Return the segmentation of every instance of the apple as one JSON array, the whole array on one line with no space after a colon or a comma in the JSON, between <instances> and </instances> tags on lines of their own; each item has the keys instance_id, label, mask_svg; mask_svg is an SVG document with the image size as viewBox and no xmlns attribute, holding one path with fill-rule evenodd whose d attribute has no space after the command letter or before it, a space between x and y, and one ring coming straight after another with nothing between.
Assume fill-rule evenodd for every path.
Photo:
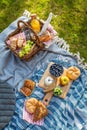
<instances>
[{"instance_id":1,"label":"apple","mask_svg":"<svg viewBox=\"0 0 87 130\"><path fill-rule=\"evenodd\" d=\"M69 82L69 78L66 76L62 76L61 75L60 80L61 85L67 85Z\"/></svg>"}]
</instances>

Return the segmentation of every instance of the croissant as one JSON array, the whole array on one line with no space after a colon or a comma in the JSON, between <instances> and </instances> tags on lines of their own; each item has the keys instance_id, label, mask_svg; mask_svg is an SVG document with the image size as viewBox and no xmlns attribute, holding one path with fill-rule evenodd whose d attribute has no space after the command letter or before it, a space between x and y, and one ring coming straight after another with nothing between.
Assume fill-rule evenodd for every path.
<instances>
[{"instance_id":1,"label":"croissant","mask_svg":"<svg viewBox=\"0 0 87 130\"><path fill-rule=\"evenodd\" d=\"M22 87L21 89L20 87L20 92L24 94L26 96L30 96L32 92L32 90L30 90L30 89L26 87Z\"/></svg>"},{"instance_id":2,"label":"croissant","mask_svg":"<svg viewBox=\"0 0 87 130\"><path fill-rule=\"evenodd\" d=\"M69 78L69 79L74 80L76 80L80 75L80 71L77 67L73 66L71 67L69 67L66 74Z\"/></svg>"},{"instance_id":3,"label":"croissant","mask_svg":"<svg viewBox=\"0 0 87 130\"><path fill-rule=\"evenodd\" d=\"M38 100L34 98L29 98L31 99L27 99L25 102L25 105L26 111L30 113L31 114L33 114L35 111L38 101Z\"/></svg>"},{"instance_id":4,"label":"croissant","mask_svg":"<svg viewBox=\"0 0 87 130\"><path fill-rule=\"evenodd\" d=\"M22 88L20 88L20 92L21 92L26 96L30 96L35 86L35 82L29 79L26 79L24 82L24 84Z\"/></svg>"},{"instance_id":5,"label":"croissant","mask_svg":"<svg viewBox=\"0 0 87 130\"><path fill-rule=\"evenodd\" d=\"M26 79L24 83L24 87L26 87L32 90L33 90L35 86L35 82L29 79Z\"/></svg>"}]
</instances>

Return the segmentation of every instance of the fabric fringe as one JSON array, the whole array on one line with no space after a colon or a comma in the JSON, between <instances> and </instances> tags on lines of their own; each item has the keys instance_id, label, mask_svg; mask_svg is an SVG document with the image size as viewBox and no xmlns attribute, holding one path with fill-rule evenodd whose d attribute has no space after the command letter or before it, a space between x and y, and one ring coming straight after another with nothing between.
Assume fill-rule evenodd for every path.
<instances>
[{"instance_id":1,"label":"fabric fringe","mask_svg":"<svg viewBox=\"0 0 87 130\"><path fill-rule=\"evenodd\" d=\"M25 16L29 18L31 13L27 10L26 10L23 12L23 16Z\"/></svg>"},{"instance_id":2,"label":"fabric fringe","mask_svg":"<svg viewBox=\"0 0 87 130\"><path fill-rule=\"evenodd\" d=\"M58 47L64 49L77 59L78 64L82 67L82 68L87 69L87 63L85 63L85 60L82 56L82 59L79 52L75 53L70 52L70 48L66 41L62 38L60 38L57 36L55 41ZM31 13L27 10L25 10L23 14L23 16L25 16L29 18Z\"/></svg>"},{"instance_id":3,"label":"fabric fringe","mask_svg":"<svg viewBox=\"0 0 87 130\"><path fill-rule=\"evenodd\" d=\"M70 52L70 48L66 41L62 38L59 38L59 36L56 42L56 44L57 44L59 48L63 48L64 49L77 59L78 64L82 67L82 68L87 69L87 63L86 63L84 58L82 56L82 59L79 52L75 53Z\"/></svg>"}]
</instances>

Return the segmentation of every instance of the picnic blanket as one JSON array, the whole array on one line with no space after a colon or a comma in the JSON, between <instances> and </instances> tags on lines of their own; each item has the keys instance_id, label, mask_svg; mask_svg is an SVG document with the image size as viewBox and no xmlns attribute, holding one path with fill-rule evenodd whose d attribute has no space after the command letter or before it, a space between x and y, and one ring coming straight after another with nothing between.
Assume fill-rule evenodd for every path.
<instances>
[{"instance_id":1,"label":"picnic blanket","mask_svg":"<svg viewBox=\"0 0 87 130\"><path fill-rule=\"evenodd\" d=\"M1 80L11 85L16 91L16 105L15 112L11 120L8 124L4 129L5 130L86 130L87 128L87 70L83 69L82 67L78 65L76 58L74 57L68 52L64 49L58 47L58 45L60 41L55 44L51 45L48 49L41 51L36 55L28 62L22 61L19 58L15 57L13 53L6 47L5 42L4 42L8 34L12 32L17 26L17 24L16 24L19 19L27 21L25 20L29 19L24 16L22 16L15 21L7 28L0 34L0 80ZM48 116L45 117L44 123L42 126L34 125L36 124L31 124L22 119L23 113L23 108L26 97L24 96L20 93L20 89L22 86L25 79L31 79L38 83L47 67L50 62L53 62L58 63L62 65L67 68L73 65L77 66L80 70L81 72L81 76L75 81L73 83L70 89L66 98L62 99L55 97L52 98L50 103L47 107L49 112ZM30 97L33 97L42 100L44 96L43 90L36 83L35 89Z\"/></svg>"},{"instance_id":2,"label":"picnic blanket","mask_svg":"<svg viewBox=\"0 0 87 130\"><path fill-rule=\"evenodd\" d=\"M5 82L0 81L0 130L2 130L2 128L3 128L8 124L12 117L14 113L15 109L15 92L13 88L11 87L13 86L11 86Z\"/></svg>"}]
</instances>

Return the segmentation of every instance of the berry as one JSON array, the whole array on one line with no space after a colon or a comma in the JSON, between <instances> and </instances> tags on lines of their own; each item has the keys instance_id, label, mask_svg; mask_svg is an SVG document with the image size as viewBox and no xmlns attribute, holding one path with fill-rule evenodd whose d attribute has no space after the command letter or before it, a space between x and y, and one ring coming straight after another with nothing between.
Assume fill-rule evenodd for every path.
<instances>
[{"instance_id":1,"label":"berry","mask_svg":"<svg viewBox=\"0 0 87 130\"><path fill-rule=\"evenodd\" d=\"M54 63L56 64L52 64L50 67L49 71L52 75L56 77L60 76L63 72L64 70L62 66L58 64Z\"/></svg>"}]
</instances>

